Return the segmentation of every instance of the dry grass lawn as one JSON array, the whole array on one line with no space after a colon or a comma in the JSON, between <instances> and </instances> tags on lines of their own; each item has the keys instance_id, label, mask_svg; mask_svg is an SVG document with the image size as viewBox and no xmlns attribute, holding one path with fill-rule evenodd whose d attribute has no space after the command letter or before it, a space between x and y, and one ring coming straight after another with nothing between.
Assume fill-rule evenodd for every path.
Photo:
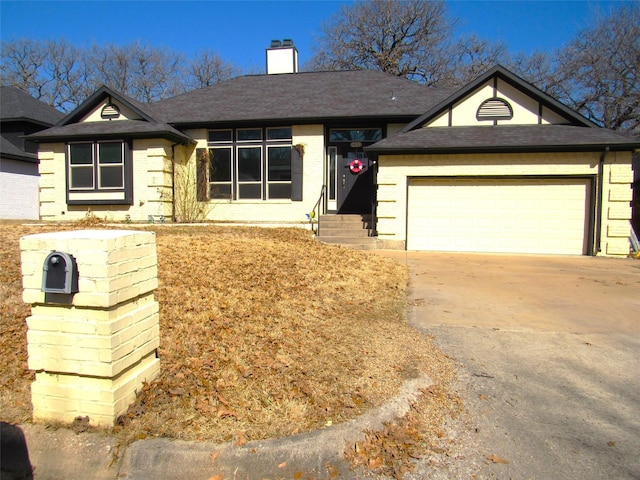
<instances>
[{"instance_id":1,"label":"dry grass lawn","mask_svg":"<svg viewBox=\"0 0 640 480\"><path fill-rule=\"evenodd\" d=\"M233 441L240 445L249 440L289 435L344 421L384 402L396 393L404 380L425 372L440 386L449 386L455 375L451 360L434 346L431 340L405 324L407 272L404 266L382 257L320 244L312 240L307 230L285 229L156 226L159 267L159 287L155 295L160 304L161 373L158 379L145 385L134 404L113 431L125 441L160 436L192 440ZM34 375L27 370L26 321L30 307L22 303L18 239L23 235L52 230L84 228L79 224L38 227L0 224L0 392L0 410L3 421L30 422L31 409L29 385Z\"/></svg>"}]
</instances>

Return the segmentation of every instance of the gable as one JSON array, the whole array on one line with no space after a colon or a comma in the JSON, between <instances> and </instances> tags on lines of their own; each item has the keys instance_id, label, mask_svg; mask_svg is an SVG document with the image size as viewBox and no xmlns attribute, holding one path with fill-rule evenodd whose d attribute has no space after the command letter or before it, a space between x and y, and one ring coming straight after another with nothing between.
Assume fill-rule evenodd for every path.
<instances>
[{"instance_id":1,"label":"gable","mask_svg":"<svg viewBox=\"0 0 640 480\"><path fill-rule=\"evenodd\" d=\"M155 118L155 113L150 105L143 104L118 93L103 85L84 102L59 122L56 126L29 136L30 140L41 142L62 142L92 140L102 140L110 138L159 138L168 139L183 144L193 143L193 139L171 126Z\"/></svg>"},{"instance_id":2,"label":"gable","mask_svg":"<svg viewBox=\"0 0 640 480\"><path fill-rule=\"evenodd\" d=\"M426 127L468 127L506 125L516 126L537 125L569 125L585 127L596 127L596 125L577 112L564 105L498 64L497 65L447 98L407 125L402 131L405 132ZM489 101L487 112L497 107L499 116L491 118L481 107L486 106Z\"/></svg>"},{"instance_id":3,"label":"gable","mask_svg":"<svg viewBox=\"0 0 640 480\"><path fill-rule=\"evenodd\" d=\"M145 120L142 116L117 99L111 97L107 97L95 104L92 110L79 119L77 123L89 122L135 120Z\"/></svg>"},{"instance_id":4,"label":"gable","mask_svg":"<svg viewBox=\"0 0 640 480\"><path fill-rule=\"evenodd\" d=\"M493 125L524 125L547 124L571 124L572 122L570 118L555 111L542 100L531 95L522 89L499 77L495 77L486 81L464 97L454 102L431 120L424 123L421 127L464 126ZM511 109L511 118L502 118L496 119L486 116L479 115L482 105L493 100Z\"/></svg>"}]
</instances>

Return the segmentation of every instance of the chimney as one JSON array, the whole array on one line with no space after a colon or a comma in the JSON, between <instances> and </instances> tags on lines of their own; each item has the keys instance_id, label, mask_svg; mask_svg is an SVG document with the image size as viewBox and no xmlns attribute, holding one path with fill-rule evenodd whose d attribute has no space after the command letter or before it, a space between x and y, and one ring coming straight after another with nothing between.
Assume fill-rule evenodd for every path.
<instances>
[{"instance_id":1,"label":"chimney","mask_svg":"<svg viewBox=\"0 0 640 480\"><path fill-rule=\"evenodd\" d=\"M298 52L291 39L285 39L283 40L272 40L270 47L266 50L267 68L267 74L298 73Z\"/></svg>"}]
</instances>

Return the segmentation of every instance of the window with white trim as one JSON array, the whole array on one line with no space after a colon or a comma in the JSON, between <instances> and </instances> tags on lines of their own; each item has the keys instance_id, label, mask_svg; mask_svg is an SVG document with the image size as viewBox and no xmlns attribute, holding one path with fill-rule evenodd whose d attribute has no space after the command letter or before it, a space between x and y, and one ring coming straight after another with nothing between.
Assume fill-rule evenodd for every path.
<instances>
[{"instance_id":1,"label":"window with white trim","mask_svg":"<svg viewBox=\"0 0 640 480\"><path fill-rule=\"evenodd\" d=\"M82 142L75 142L67 144L67 174L68 180L67 199L69 204L89 204L102 202L130 204L132 196L130 175L127 175L127 164L128 146L125 141L116 141ZM103 193L103 198L99 195Z\"/></svg>"},{"instance_id":2,"label":"window with white trim","mask_svg":"<svg viewBox=\"0 0 640 480\"><path fill-rule=\"evenodd\" d=\"M267 128L244 128L211 130L208 134L209 158L208 180L209 188L209 199L223 198L233 200L279 200L292 198L292 127L269 127Z\"/></svg>"},{"instance_id":3,"label":"window with white trim","mask_svg":"<svg viewBox=\"0 0 640 480\"><path fill-rule=\"evenodd\" d=\"M125 155L123 142L110 142L95 142L72 143L68 145L69 171L69 190L101 190L124 189L124 159Z\"/></svg>"}]
</instances>

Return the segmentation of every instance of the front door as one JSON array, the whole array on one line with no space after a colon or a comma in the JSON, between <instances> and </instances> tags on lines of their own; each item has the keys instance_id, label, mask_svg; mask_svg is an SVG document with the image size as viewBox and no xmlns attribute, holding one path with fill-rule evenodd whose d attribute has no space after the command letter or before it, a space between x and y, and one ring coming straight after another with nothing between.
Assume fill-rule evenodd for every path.
<instances>
[{"instance_id":1,"label":"front door","mask_svg":"<svg viewBox=\"0 0 640 480\"><path fill-rule=\"evenodd\" d=\"M375 200L375 166L367 157L364 151L364 146L374 143L381 138L382 129L374 128L364 129L331 129L330 134L330 144L328 150L327 184L328 188L328 210L343 213L371 214L374 200Z\"/></svg>"},{"instance_id":2,"label":"front door","mask_svg":"<svg viewBox=\"0 0 640 480\"><path fill-rule=\"evenodd\" d=\"M373 169L364 152L361 147L352 147L348 145L344 145L337 148L337 179L338 183L336 192L337 200L337 209L338 213L359 213L364 214L371 213L373 194Z\"/></svg>"}]
</instances>

